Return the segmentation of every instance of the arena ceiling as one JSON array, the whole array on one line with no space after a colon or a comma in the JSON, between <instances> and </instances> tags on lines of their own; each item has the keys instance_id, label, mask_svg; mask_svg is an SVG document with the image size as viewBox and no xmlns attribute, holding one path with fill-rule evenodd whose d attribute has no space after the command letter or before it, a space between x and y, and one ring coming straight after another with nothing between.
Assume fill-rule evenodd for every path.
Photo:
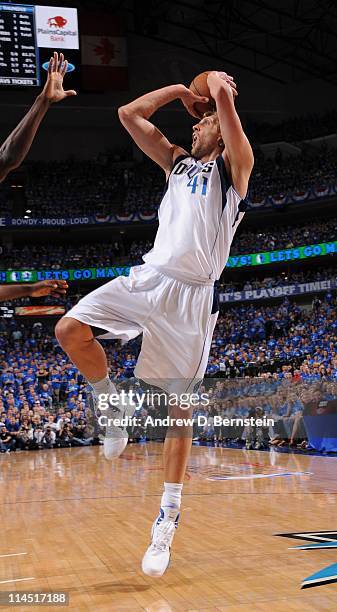
<instances>
[{"instance_id":1,"label":"arena ceiling","mask_svg":"<svg viewBox=\"0 0 337 612\"><path fill-rule=\"evenodd\" d=\"M211 57L223 60L225 66L240 67L260 75L270 80L282 83L296 82L318 78L337 86L337 3L333 0L223 0L99 0L94 4L116 11L124 11L127 16L128 31ZM88 0L84 3L88 6L93 3Z\"/></svg>"},{"instance_id":2,"label":"arena ceiling","mask_svg":"<svg viewBox=\"0 0 337 612\"><path fill-rule=\"evenodd\" d=\"M71 5L88 10L99 10L124 14L128 32L165 43L179 48L223 61L225 67L238 67L259 75L269 80L283 84L297 83L316 78L337 86L337 0L94 0L72 0ZM69 0L58 0L58 6L69 6ZM44 4L55 5L57 0L44 0Z\"/></svg>"}]
</instances>

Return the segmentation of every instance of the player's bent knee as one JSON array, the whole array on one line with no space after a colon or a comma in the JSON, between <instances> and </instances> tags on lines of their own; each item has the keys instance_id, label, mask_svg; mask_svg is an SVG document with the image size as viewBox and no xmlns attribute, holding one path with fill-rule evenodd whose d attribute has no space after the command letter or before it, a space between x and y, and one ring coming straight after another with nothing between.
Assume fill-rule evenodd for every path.
<instances>
[{"instance_id":1,"label":"player's bent knee","mask_svg":"<svg viewBox=\"0 0 337 612\"><path fill-rule=\"evenodd\" d=\"M73 346L84 340L84 328L89 327L75 319L68 317L62 317L58 322L55 328L55 335L59 343L65 350L69 349Z\"/></svg>"}]
</instances>

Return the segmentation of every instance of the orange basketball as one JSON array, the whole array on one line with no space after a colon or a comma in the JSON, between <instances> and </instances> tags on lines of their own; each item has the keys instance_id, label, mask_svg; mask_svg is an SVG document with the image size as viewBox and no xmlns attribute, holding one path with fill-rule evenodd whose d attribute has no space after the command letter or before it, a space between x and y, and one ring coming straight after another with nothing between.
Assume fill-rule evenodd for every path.
<instances>
[{"instance_id":1,"label":"orange basketball","mask_svg":"<svg viewBox=\"0 0 337 612\"><path fill-rule=\"evenodd\" d=\"M212 111L216 110L215 100L211 98L210 93L207 82L207 76L212 71L204 71L196 76L192 81L189 87L192 92L198 95L208 97L210 102L206 103L198 103L194 104L194 109L201 119L205 112Z\"/></svg>"}]
</instances>

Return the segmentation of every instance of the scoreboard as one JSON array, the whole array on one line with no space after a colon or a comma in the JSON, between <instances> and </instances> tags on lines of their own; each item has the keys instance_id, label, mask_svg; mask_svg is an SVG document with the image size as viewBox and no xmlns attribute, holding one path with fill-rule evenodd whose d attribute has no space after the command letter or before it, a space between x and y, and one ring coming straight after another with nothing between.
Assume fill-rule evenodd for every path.
<instances>
[{"instance_id":1,"label":"scoreboard","mask_svg":"<svg viewBox=\"0 0 337 612\"><path fill-rule=\"evenodd\" d=\"M41 6L35 5L0 3L0 86L40 86L42 81L42 71L47 69L49 59L54 50L65 50L65 54L70 63L69 69L73 70L80 64L79 53L79 39L77 13L77 9L73 8Z\"/></svg>"},{"instance_id":2,"label":"scoreboard","mask_svg":"<svg viewBox=\"0 0 337 612\"><path fill-rule=\"evenodd\" d=\"M5 306L0 306L0 318L12 318L14 314L14 308L12 308Z\"/></svg>"},{"instance_id":3,"label":"scoreboard","mask_svg":"<svg viewBox=\"0 0 337 612\"><path fill-rule=\"evenodd\" d=\"M39 68L39 60L38 49L36 45L34 7L16 5L0 4L0 84L19 85L40 85Z\"/></svg>"}]
</instances>

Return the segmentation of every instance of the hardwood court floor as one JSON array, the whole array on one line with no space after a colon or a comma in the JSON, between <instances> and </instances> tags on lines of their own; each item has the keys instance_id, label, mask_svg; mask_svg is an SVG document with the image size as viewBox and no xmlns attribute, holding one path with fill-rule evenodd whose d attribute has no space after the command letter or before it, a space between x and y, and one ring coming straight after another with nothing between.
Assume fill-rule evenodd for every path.
<instances>
[{"instance_id":1,"label":"hardwood court floor","mask_svg":"<svg viewBox=\"0 0 337 612\"><path fill-rule=\"evenodd\" d=\"M171 566L162 579L152 579L141 574L140 561L149 541L150 527L159 507L162 485L161 444L152 443L144 445L129 445L121 458L112 465L103 458L101 448L68 449L0 455L0 589L43 591L68 590L71 596L68 610L166 612L208 610L229 612L274 611L310 611L337 610L337 583L300 591L302 579L337 561L337 550L294 551L287 548L306 542L273 536L278 533L337 530L337 459L217 448L194 447L184 488L181 522L175 538ZM16 610L31 610L36 608L16 606ZM302 472L294 475L280 476L290 472ZM234 479L215 480L229 476ZM34 579L20 582L23 577ZM41 610L56 609L49 606Z\"/></svg>"}]
</instances>

